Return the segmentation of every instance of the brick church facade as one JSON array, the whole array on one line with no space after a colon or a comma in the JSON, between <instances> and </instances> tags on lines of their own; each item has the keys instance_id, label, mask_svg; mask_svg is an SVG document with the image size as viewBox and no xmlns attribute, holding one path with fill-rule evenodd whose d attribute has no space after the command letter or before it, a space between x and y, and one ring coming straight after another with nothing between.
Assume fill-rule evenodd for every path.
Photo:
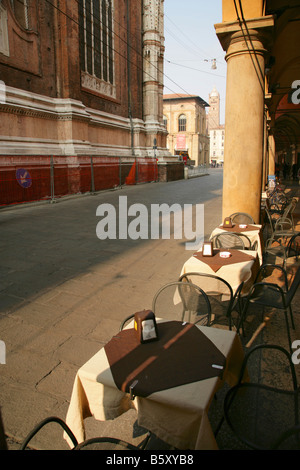
<instances>
[{"instance_id":1,"label":"brick church facade","mask_svg":"<svg viewBox=\"0 0 300 470\"><path fill-rule=\"evenodd\" d=\"M158 157L164 158L168 153L166 149L166 131L163 125L162 101L164 40L163 35L163 1L141 0L1 0L0 5L0 171L2 183L0 187L1 206L23 197L24 201L46 198L54 194L58 195L102 189L125 183L132 173L133 165L139 165L138 179L155 180L154 163ZM27 195L34 190L39 194Z\"/></svg>"}]
</instances>

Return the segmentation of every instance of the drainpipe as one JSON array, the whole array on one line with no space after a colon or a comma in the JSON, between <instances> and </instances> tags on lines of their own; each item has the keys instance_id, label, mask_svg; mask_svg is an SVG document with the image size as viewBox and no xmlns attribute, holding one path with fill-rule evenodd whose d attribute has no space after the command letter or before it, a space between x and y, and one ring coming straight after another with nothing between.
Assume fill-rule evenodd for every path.
<instances>
[{"instance_id":1,"label":"drainpipe","mask_svg":"<svg viewBox=\"0 0 300 470\"><path fill-rule=\"evenodd\" d=\"M132 116L132 108L131 85L131 63L130 65L131 57L131 44L130 37L131 33L130 28L130 8L129 4L130 0L127 0L127 71L128 77L127 75L128 97L128 114L130 121L131 143L131 145L132 155L135 156L134 143L134 132Z\"/></svg>"},{"instance_id":2,"label":"drainpipe","mask_svg":"<svg viewBox=\"0 0 300 470\"><path fill-rule=\"evenodd\" d=\"M61 78L62 74L61 65L61 55L60 50L61 52L60 43L60 27L58 15L58 7L57 0L54 1L55 8L53 8L53 16L54 47L55 65L56 71L55 75L56 79L56 97L62 97L62 87Z\"/></svg>"}]
</instances>

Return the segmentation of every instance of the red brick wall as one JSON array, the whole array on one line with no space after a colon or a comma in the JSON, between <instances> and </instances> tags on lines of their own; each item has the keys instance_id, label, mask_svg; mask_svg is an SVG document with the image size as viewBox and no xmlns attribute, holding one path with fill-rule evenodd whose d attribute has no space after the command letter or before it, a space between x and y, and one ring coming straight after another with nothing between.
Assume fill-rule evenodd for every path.
<instances>
[{"instance_id":1,"label":"red brick wall","mask_svg":"<svg viewBox=\"0 0 300 470\"><path fill-rule=\"evenodd\" d=\"M138 0L129 0L129 21L127 17L127 0L115 0L114 42L115 58L115 81L117 85L117 99L112 99L82 90L80 82L79 37L78 0L62 0L58 2L58 8L54 8L50 3L56 4L55 0L49 3L43 0L36 0L31 11L32 19L32 31L26 31L22 29L14 17L9 0L3 0L3 5L7 7L10 51L10 58L0 54L0 79L10 86L52 97L70 98L82 101L86 106L124 117L128 117L128 65L127 60L128 50L130 54L130 76L133 117L142 119L142 38L141 34L142 26L142 3ZM131 26L127 36L127 24Z\"/></svg>"}]
</instances>

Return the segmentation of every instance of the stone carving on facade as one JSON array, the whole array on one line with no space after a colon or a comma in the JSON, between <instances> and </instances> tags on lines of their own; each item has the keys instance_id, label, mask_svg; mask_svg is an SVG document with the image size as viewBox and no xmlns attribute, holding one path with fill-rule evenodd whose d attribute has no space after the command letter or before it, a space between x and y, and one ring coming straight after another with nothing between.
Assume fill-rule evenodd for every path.
<instances>
[{"instance_id":1,"label":"stone carving on facade","mask_svg":"<svg viewBox=\"0 0 300 470\"><path fill-rule=\"evenodd\" d=\"M116 97L116 89L115 85L114 85L96 77L91 75L86 72L82 71L81 74L81 81L82 87L86 89L103 95L108 96L115 99Z\"/></svg>"}]
</instances>

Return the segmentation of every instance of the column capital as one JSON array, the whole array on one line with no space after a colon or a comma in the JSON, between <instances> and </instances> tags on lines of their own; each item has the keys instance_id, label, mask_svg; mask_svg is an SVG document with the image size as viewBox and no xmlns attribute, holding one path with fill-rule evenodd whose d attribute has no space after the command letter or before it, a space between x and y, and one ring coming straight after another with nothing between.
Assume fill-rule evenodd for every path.
<instances>
[{"instance_id":1,"label":"column capital","mask_svg":"<svg viewBox=\"0 0 300 470\"><path fill-rule=\"evenodd\" d=\"M260 50L268 49L272 40L274 25L274 15L268 15L268 16L246 20L246 26L242 21L228 22L216 24L214 25L216 33L224 51L230 54L229 47L233 48L237 54L237 52L249 52L248 46L252 49L251 41L255 41L255 50L259 51Z\"/></svg>"}]
</instances>

